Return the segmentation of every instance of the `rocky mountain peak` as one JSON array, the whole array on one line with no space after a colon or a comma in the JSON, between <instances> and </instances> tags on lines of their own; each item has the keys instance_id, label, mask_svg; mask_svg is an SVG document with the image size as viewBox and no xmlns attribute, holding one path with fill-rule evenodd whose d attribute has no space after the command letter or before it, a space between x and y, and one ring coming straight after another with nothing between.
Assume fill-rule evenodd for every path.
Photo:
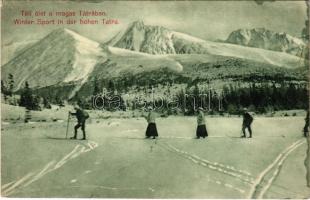
<instances>
[{"instance_id":1,"label":"rocky mountain peak","mask_svg":"<svg viewBox=\"0 0 310 200\"><path fill-rule=\"evenodd\" d=\"M134 21L131 26L132 27L134 27L141 30L142 29L143 29L145 25L143 20L136 20L138 21Z\"/></svg>"},{"instance_id":2,"label":"rocky mountain peak","mask_svg":"<svg viewBox=\"0 0 310 200\"><path fill-rule=\"evenodd\" d=\"M258 48L289 53L290 54L299 56L302 52L305 46L304 42L300 39L296 37L290 35L284 32L276 32L269 30L265 28L255 28L251 29L239 29L231 33L227 38L226 42L240 45Z\"/></svg>"}]
</instances>

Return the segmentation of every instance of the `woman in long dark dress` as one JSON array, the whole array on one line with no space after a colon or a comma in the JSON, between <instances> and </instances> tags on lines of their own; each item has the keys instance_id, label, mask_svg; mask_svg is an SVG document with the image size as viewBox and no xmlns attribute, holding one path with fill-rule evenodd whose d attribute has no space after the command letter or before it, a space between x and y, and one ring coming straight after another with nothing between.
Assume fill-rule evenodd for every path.
<instances>
[{"instance_id":1,"label":"woman in long dark dress","mask_svg":"<svg viewBox=\"0 0 310 200\"><path fill-rule=\"evenodd\" d=\"M205 119L203 111L203 108L200 107L198 110L197 121L197 126L196 135L198 140L201 136L203 138L208 137L208 134L205 123Z\"/></svg>"},{"instance_id":2,"label":"woman in long dark dress","mask_svg":"<svg viewBox=\"0 0 310 200\"><path fill-rule=\"evenodd\" d=\"M156 117L154 112L153 111L152 107L150 107L148 108L149 112L147 117L146 117L148 124L146 131L146 138L148 138L152 137L154 139L159 136L158 135L156 124L155 121Z\"/></svg>"}]
</instances>

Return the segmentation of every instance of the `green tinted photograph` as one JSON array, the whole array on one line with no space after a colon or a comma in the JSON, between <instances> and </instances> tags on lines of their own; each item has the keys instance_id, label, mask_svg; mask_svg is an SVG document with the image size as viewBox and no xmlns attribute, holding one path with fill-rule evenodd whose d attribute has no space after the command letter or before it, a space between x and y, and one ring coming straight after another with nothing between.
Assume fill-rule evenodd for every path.
<instances>
[{"instance_id":1,"label":"green tinted photograph","mask_svg":"<svg viewBox=\"0 0 310 200\"><path fill-rule=\"evenodd\" d=\"M18 198L90 198L185 199L310 199L309 80L309 1L257 0L229 1L114 1L92 0L2 0L1 5L1 197Z\"/></svg>"}]
</instances>

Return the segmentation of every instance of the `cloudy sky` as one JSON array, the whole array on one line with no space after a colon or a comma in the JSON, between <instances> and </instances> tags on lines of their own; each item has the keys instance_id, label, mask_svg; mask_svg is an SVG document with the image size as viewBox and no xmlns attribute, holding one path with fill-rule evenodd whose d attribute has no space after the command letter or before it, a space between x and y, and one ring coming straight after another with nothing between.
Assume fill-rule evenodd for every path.
<instances>
[{"instance_id":1,"label":"cloudy sky","mask_svg":"<svg viewBox=\"0 0 310 200\"><path fill-rule=\"evenodd\" d=\"M178 2L174 1L134 1L130 2L122 1L109 1L93 3L89 2L59 1L37 1L33 2L27 1L4 1L2 12L2 38L3 44L9 43L13 41L21 41L41 38L52 30L57 28L64 27L74 30L81 34L99 42L103 42L109 39L119 31L123 29L131 22L137 20L142 19L145 24L154 25L160 25L178 31L190 34L199 38L211 40L222 39L226 39L231 31L241 28L256 28L261 27L280 32L286 32L292 35L300 37L301 31L304 26L304 21L306 17L306 7L304 1L281 1L269 2L259 5L253 1L182 1ZM120 25L55 25L49 26L27 25L14 25L14 19L21 18L21 10L64 11L95 10L107 12L107 18L115 18L120 21Z\"/></svg>"}]
</instances>

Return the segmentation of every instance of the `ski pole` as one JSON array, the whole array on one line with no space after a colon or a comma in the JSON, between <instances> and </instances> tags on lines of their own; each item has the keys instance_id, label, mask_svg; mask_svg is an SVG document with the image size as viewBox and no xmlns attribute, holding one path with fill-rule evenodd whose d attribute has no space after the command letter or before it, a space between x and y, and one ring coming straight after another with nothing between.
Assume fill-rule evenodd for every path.
<instances>
[{"instance_id":1,"label":"ski pole","mask_svg":"<svg viewBox=\"0 0 310 200\"><path fill-rule=\"evenodd\" d=\"M67 126L66 133L66 140L67 138L69 126L70 116L70 112L68 112Z\"/></svg>"}]
</instances>

